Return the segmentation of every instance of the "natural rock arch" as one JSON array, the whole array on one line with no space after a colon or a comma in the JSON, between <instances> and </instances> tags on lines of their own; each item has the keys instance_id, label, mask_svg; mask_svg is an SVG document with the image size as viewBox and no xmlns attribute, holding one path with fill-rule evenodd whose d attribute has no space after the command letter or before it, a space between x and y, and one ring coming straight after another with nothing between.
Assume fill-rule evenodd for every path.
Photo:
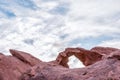
<instances>
[{"instance_id":1,"label":"natural rock arch","mask_svg":"<svg viewBox=\"0 0 120 80\"><path fill-rule=\"evenodd\" d=\"M63 66L69 68L68 64L69 58L68 60L69 57L74 55L76 58L77 58L86 66L90 65L100 60L101 60L102 56L103 55L96 52L88 50L86 50L82 48L66 48L65 51L64 51L60 53L59 54L57 58L56 57L56 61L58 64Z\"/></svg>"}]
</instances>

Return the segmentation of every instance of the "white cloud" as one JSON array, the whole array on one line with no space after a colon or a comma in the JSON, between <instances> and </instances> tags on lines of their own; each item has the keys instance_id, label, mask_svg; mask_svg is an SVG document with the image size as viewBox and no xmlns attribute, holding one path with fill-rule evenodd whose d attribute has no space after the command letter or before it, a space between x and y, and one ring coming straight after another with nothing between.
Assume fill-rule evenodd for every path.
<instances>
[{"instance_id":1,"label":"white cloud","mask_svg":"<svg viewBox=\"0 0 120 80\"><path fill-rule=\"evenodd\" d=\"M68 44L73 40L77 38L81 39L86 38L92 37L107 36L114 38L117 38L117 40L109 40L102 42L104 43L98 43L103 46L107 46L111 45L112 47L116 47L116 44L119 44L120 40L119 42L120 37L118 36L120 33L120 15L118 14L120 11L119 6L120 8L120 1L118 0L104 0L106 1L94 0L91 1L87 0L71 0L67 1L61 0L44 1L40 0L36 0L34 1L37 7L35 10L33 10L29 8L25 8L19 5L18 5L14 2L7 6L4 5L5 9L7 9L15 13L16 17L12 18L6 18L5 15L0 13L0 24L0 33L1 31L0 38L0 51L5 53L8 54L8 49L11 48L21 50L28 52L37 57L38 57L43 60L46 61L54 60L60 51L64 50L65 47L79 47L86 43L73 44L69 45ZM59 6L63 6L63 4L66 9L68 9L66 14L65 12L65 15L61 14L54 13L54 14L49 11L53 10ZM25 40L33 40L31 44L27 43L25 43ZM91 43L93 42L88 42ZM77 66L78 62L76 65Z\"/></svg>"},{"instance_id":2,"label":"white cloud","mask_svg":"<svg viewBox=\"0 0 120 80\"><path fill-rule=\"evenodd\" d=\"M82 64L83 63L78 60L80 59L78 59L74 56L71 56L69 59L68 66L69 64L69 68L75 68L86 67Z\"/></svg>"},{"instance_id":3,"label":"white cloud","mask_svg":"<svg viewBox=\"0 0 120 80\"><path fill-rule=\"evenodd\" d=\"M36 2L39 7L43 10L50 10L57 6L59 4L57 2L53 1L49 2L43 2L45 3L42 2L41 4L37 2Z\"/></svg>"},{"instance_id":4,"label":"white cloud","mask_svg":"<svg viewBox=\"0 0 120 80\"><path fill-rule=\"evenodd\" d=\"M93 17L91 18L99 16L105 16L103 17L108 16L114 13L119 11L119 7L120 7L119 5L120 1L118 0L113 0L115 1L111 0L104 0L106 1L94 0L90 1L86 0L79 0L73 1L75 0L70 0L71 2L71 9L70 7L71 11L70 12L71 16L72 16L76 17L74 18L82 16L89 17ZM77 15L72 15L75 14Z\"/></svg>"},{"instance_id":5,"label":"white cloud","mask_svg":"<svg viewBox=\"0 0 120 80\"><path fill-rule=\"evenodd\" d=\"M111 47L118 48L120 49L120 40L118 39L114 39L112 40L104 41L97 46Z\"/></svg>"},{"instance_id":6,"label":"white cloud","mask_svg":"<svg viewBox=\"0 0 120 80\"><path fill-rule=\"evenodd\" d=\"M79 0L73 1L75 0L69 0L71 1L70 4L70 12L69 10L67 17L66 15L65 23L66 21L65 26L66 24L64 33L68 34L70 35L66 38L66 42L68 42L76 38L83 38L92 37L96 37L104 35L108 36L113 35L120 34L120 33L119 30L120 32L119 21L118 23L119 19L117 18L116 20L116 17L119 17L120 15L115 15L118 14L120 11L119 9L120 5L119 6L120 1L118 0L114 0L116 1L110 0L102 1L98 0L94 0L90 1L86 0Z\"/></svg>"}]
</instances>

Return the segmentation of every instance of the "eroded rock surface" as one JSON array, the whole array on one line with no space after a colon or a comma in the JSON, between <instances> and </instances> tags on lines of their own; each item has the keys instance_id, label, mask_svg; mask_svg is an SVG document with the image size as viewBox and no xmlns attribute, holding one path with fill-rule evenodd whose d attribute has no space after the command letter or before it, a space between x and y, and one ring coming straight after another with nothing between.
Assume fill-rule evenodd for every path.
<instances>
[{"instance_id":1,"label":"eroded rock surface","mask_svg":"<svg viewBox=\"0 0 120 80\"><path fill-rule=\"evenodd\" d=\"M10 48L10 53L15 57L19 59L25 63L30 65L33 66L40 63L42 61L32 56L28 53L24 52L11 49Z\"/></svg>"},{"instance_id":2,"label":"eroded rock surface","mask_svg":"<svg viewBox=\"0 0 120 80\"><path fill-rule=\"evenodd\" d=\"M12 56L6 56L1 53L0 56L0 80L20 80L20 76L28 70L30 70L28 69L35 65L41 62L41 61L36 58L32 56L28 53L27 53L20 51L10 49L10 54L11 52Z\"/></svg>"},{"instance_id":3,"label":"eroded rock surface","mask_svg":"<svg viewBox=\"0 0 120 80\"><path fill-rule=\"evenodd\" d=\"M90 50L88 50L81 48L66 48L65 51L59 53L59 54L55 60L53 61L48 62L44 62L34 57L28 53L20 51L10 49L10 54L11 52L12 56L7 56L0 53L0 80L120 80L120 49L113 48L107 47L95 47ZM81 61L86 67L82 68L70 69L68 63L68 58L73 55Z\"/></svg>"}]
</instances>

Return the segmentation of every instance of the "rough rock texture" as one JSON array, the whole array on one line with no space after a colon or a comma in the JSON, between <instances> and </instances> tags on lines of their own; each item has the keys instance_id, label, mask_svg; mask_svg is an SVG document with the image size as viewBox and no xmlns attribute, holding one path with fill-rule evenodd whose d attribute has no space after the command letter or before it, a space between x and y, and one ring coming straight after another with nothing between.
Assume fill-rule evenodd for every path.
<instances>
[{"instance_id":1,"label":"rough rock texture","mask_svg":"<svg viewBox=\"0 0 120 80\"><path fill-rule=\"evenodd\" d=\"M0 54L0 80L19 80L21 75L24 73L30 68L34 65L35 65L41 62L41 61L27 53L19 51L14 50L10 50L10 51L13 56L6 56L2 54Z\"/></svg>"},{"instance_id":2,"label":"rough rock texture","mask_svg":"<svg viewBox=\"0 0 120 80\"><path fill-rule=\"evenodd\" d=\"M18 51L10 49L10 53L15 57L28 64L32 66L33 66L41 62L40 60L34 57L27 53L20 51Z\"/></svg>"},{"instance_id":3,"label":"rough rock texture","mask_svg":"<svg viewBox=\"0 0 120 80\"><path fill-rule=\"evenodd\" d=\"M10 49L10 54L11 52L12 56L6 56L1 53L0 54L0 80L120 80L120 49L113 48L107 47L95 47L90 50L88 50L81 48L68 48L64 50L66 51L61 52L54 61L46 62L44 62L34 57L27 53L21 51L13 50ZM73 55L81 61L86 67L83 68L69 69L68 60L69 57L71 56Z\"/></svg>"},{"instance_id":4,"label":"rough rock texture","mask_svg":"<svg viewBox=\"0 0 120 80\"><path fill-rule=\"evenodd\" d=\"M59 64L65 67L69 67L68 66L67 62L68 64L68 58L73 55L77 57L80 61L82 61L85 66L87 66L92 64L96 62L97 61L101 60L102 56L101 54L94 51L86 50L82 48L67 48L67 49L59 54L56 60L58 63L59 61Z\"/></svg>"}]
</instances>

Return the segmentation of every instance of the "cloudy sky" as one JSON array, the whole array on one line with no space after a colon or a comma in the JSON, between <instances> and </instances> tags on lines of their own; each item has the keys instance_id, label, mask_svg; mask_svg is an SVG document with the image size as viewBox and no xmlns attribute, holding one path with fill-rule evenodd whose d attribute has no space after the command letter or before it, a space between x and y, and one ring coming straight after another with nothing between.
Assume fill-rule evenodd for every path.
<instances>
[{"instance_id":1,"label":"cloudy sky","mask_svg":"<svg viewBox=\"0 0 120 80\"><path fill-rule=\"evenodd\" d=\"M0 0L0 52L1 52L7 55L9 54L9 49L13 49L22 50L26 52L28 52L44 61L47 61L54 60L60 51L62 51L67 47L82 47L88 49L89 49L95 46L110 46L118 48L120 48L120 0L68 0ZM75 58L72 62L78 63L74 66L79 66L78 62Z\"/></svg>"}]
</instances>

